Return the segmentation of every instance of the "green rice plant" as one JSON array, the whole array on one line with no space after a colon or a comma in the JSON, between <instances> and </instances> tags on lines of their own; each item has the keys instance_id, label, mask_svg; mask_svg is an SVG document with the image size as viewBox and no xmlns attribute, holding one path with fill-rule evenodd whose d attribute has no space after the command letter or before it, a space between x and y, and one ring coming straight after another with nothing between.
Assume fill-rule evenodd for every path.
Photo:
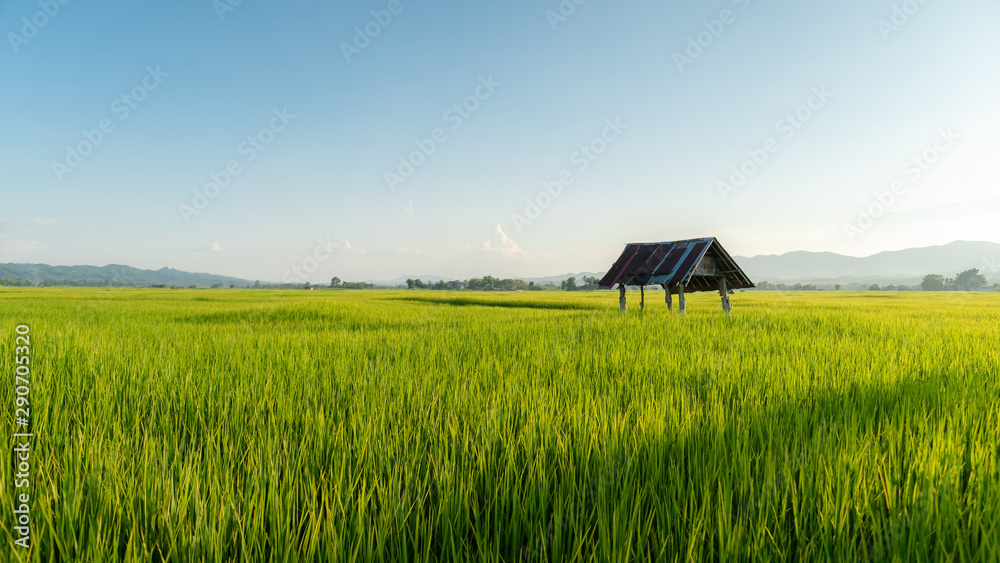
<instances>
[{"instance_id":1,"label":"green rice plant","mask_svg":"<svg viewBox=\"0 0 1000 563\"><path fill-rule=\"evenodd\" d=\"M16 547L10 508L0 518L6 544L2 561L679 561L683 560L994 561L1000 558L1000 300L996 294L736 294L733 318L723 315L716 295L689 295L687 315L670 314L650 295L645 310L619 314L617 293L496 293L395 291L139 290L0 288L0 405L5 427L14 433L14 327L31 326L32 550ZM12 471L0 472L0 502L14 505Z\"/></svg>"}]
</instances>

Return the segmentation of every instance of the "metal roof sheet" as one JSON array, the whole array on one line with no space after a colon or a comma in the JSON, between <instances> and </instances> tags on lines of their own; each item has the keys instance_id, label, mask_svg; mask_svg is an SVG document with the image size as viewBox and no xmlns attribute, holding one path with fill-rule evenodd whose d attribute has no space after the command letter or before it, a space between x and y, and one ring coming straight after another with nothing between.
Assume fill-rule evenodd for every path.
<instances>
[{"instance_id":1,"label":"metal roof sheet","mask_svg":"<svg viewBox=\"0 0 1000 563\"><path fill-rule=\"evenodd\" d=\"M679 241L654 243L628 243L624 251L598 285L603 289L610 289L618 284L633 285L669 285L682 284L688 292L718 290L719 279L724 276L730 289L752 288L756 286L714 237ZM698 267L710 255L715 265L715 274L698 273Z\"/></svg>"}]
</instances>

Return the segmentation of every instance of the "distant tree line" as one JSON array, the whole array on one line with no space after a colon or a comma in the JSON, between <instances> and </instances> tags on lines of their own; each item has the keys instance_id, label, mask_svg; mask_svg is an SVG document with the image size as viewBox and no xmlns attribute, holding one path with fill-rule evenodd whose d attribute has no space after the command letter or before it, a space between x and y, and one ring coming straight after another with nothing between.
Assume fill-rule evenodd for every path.
<instances>
[{"instance_id":1,"label":"distant tree line","mask_svg":"<svg viewBox=\"0 0 1000 563\"><path fill-rule=\"evenodd\" d=\"M411 289L442 290L505 291L592 291L598 289L599 280L595 277L584 277L581 285L574 276L562 281L558 287L554 283L538 284L520 279L502 279L491 276L485 276L481 278L474 278L467 280L458 280L431 282L424 282L419 279L406 279L406 288Z\"/></svg>"},{"instance_id":2,"label":"distant tree line","mask_svg":"<svg viewBox=\"0 0 1000 563\"><path fill-rule=\"evenodd\" d=\"M25 287L36 286L44 284L46 280L41 281L33 280L27 280L22 278L10 279L0 278L0 286L17 287Z\"/></svg>"},{"instance_id":3,"label":"distant tree line","mask_svg":"<svg viewBox=\"0 0 1000 563\"><path fill-rule=\"evenodd\" d=\"M149 284L131 281L105 280L70 280L49 278L43 279L5 278L0 278L0 286L13 287L53 287L57 286L64 287L125 287L130 288L149 287Z\"/></svg>"},{"instance_id":4,"label":"distant tree line","mask_svg":"<svg viewBox=\"0 0 1000 563\"><path fill-rule=\"evenodd\" d=\"M896 292L919 291L979 291L989 286L985 276L977 269L971 269L958 274L953 278L946 278L941 275L933 274L927 275L919 286L894 285L882 286L874 284L867 287L867 291L883 291ZM764 280L756 285L756 290L769 291L825 291L830 290L813 284L804 284L798 283L793 285L772 283ZM833 286L833 290L839 291L844 288L840 284ZM852 288L864 290L864 286L853 285ZM1000 291L1000 283L996 283L992 287Z\"/></svg>"},{"instance_id":5,"label":"distant tree line","mask_svg":"<svg viewBox=\"0 0 1000 563\"><path fill-rule=\"evenodd\" d=\"M583 277L583 285L578 285L575 277L571 277L561 283L561 289L565 291L594 291L598 289L599 278L594 277Z\"/></svg>"},{"instance_id":6,"label":"distant tree line","mask_svg":"<svg viewBox=\"0 0 1000 563\"><path fill-rule=\"evenodd\" d=\"M920 287L925 291L978 291L984 289L988 284L987 279L982 275L978 269L971 269L960 273L954 278L946 278L942 275L932 274L926 275ZM993 288L1000 290L1000 283L996 283Z\"/></svg>"},{"instance_id":7,"label":"distant tree line","mask_svg":"<svg viewBox=\"0 0 1000 563\"><path fill-rule=\"evenodd\" d=\"M200 289L206 286L171 284L161 284L142 281L110 280L74 280L47 278L39 280L32 280L20 278L0 278L0 286L13 287L77 287L100 288L141 288L164 289ZM257 282L252 288L261 289L267 287L273 289L281 288L292 289L302 289L302 284L283 284L283 286L266 286ZM212 284L210 289L220 289L226 287L221 283ZM237 288L232 283L228 288ZM248 284L245 288L251 288Z\"/></svg>"},{"instance_id":8,"label":"distant tree line","mask_svg":"<svg viewBox=\"0 0 1000 563\"><path fill-rule=\"evenodd\" d=\"M803 284L799 283L792 285L771 283L767 281L764 281L756 284L756 289L764 291L823 291L819 287L814 284Z\"/></svg>"},{"instance_id":9,"label":"distant tree line","mask_svg":"<svg viewBox=\"0 0 1000 563\"><path fill-rule=\"evenodd\" d=\"M373 284L365 282L344 282L338 277L332 277L330 287L332 289L375 289L378 287Z\"/></svg>"},{"instance_id":10,"label":"distant tree line","mask_svg":"<svg viewBox=\"0 0 1000 563\"><path fill-rule=\"evenodd\" d=\"M533 285L519 279L500 279L489 275L482 278L474 278L467 280L440 280L436 282L424 282L419 279L406 279L407 289L446 290L460 290L501 291L524 291L531 290Z\"/></svg>"},{"instance_id":11,"label":"distant tree line","mask_svg":"<svg viewBox=\"0 0 1000 563\"><path fill-rule=\"evenodd\" d=\"M917 291L921 291L921 287L917 286L912 287L903 285L899 285L899 286L891 284L882 288L879 284L874 284L868 287L868 291L904 292Z\"/></svg>"}]
</instances>

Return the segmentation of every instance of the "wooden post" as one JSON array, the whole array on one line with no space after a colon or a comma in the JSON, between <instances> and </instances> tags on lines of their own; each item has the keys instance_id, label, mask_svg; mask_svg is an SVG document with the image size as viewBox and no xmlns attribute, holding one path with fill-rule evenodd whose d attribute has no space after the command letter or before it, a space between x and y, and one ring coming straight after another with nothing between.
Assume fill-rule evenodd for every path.
<instances>
[{"instance_id":1,"label":"wooden post","mask_svg":"<svg viewBox=\"0 0 1000 563\"><path fill-rule=\"evenodd\" d=\"M728 291L728 287L726 278L721 276L719 283L719 291L722 298L722 305L723 311L731 316L731 303Z\"/></svg>"},{"instance_id":2,"label":"wooden post","mask_svg":"<svg viewBox=\"0 0 1000 563\"><path fill-rule=\"evenodd\" d=\"M678 284L679 298L679 311L682 315L686 313L685 284Z\"/></svg>"},{"instance_id":3,"label":"wooden post","mask_svg":"<svg viewBox=\"0 0 1000 563\"><path fill-rule=\"evenodd\" d=\"M627 312L626 295L626 288L623 282L619 284L620 296L620 308L621 312Z\"/></svg>"},{"instance_id":4,"label":"wooden post","mask_svg":"<svg viewBox=\"0 0 1000 563\"><path fill-rule=\"evenodd\" d=\"M668 284L661 284L665 292L665 301L667 305L668 311L672 311L673 307L672 290Z\"/></svg>"},{"instance_id":5,"label":"wooden post","mask_svg":"<svg viewBox=\"0 0 1000 563\"><path fill-rule=\"evenodd\" d=\"M643 284L640 288L641 295L640 308L643 311L645 306L644 301L644 286Z\"/></svg>"}]
</instances>

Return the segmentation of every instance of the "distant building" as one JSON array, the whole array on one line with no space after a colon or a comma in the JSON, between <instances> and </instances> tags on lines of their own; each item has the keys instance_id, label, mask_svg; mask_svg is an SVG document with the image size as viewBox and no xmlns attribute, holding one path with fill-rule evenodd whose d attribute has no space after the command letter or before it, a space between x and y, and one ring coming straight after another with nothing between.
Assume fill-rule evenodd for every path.
<instances>
[{"instance_id":1,"label":"distant building","mask_svg":"<svg viewBox=\"0 0 1000 563\"><path fill-rule=\"evenodd\" d=\"M640 307L644 309L644 287L648 285L661 285L666 291L666 301L668 309L672 310L672 294L678 294L681 314L686 310L685 294L693 292L718 291L722 299L723 310L730 315L732 308L729 295L735 290L752 288L756 286L715 237L689 240L657 243L630 243L599 284L600 289L612 289L616 284L620 292L620 306L622 311L627 310L625 292L627 286L639 286L641 291Z\"/></svg>"}]
</instances>

